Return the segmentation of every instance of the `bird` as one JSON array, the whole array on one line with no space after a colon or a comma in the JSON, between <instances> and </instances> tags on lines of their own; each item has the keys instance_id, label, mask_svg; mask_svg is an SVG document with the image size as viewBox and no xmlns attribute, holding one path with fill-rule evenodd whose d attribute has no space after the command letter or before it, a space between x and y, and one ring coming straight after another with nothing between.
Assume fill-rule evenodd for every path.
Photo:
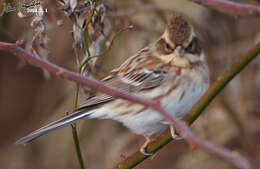
<instances>
[{"instance_id":1,"label":"bird","mask_svg":"<svg viewBox=\"0 0 260 169\"><path fill-rule=\"evenodd\" d=\"M205 54L202 48L201 42L193 25L183 14L177 13L173 13L166 25L164 33L154 42L141 49L134 55L128 58L119 66L111 70L101 81L106 85L132 94L146 99L159 100L162 107L172 116L180 119L184 117L192 107L207 90L210 83L209 77L210 75ZM144 144L140 147L140 152L147 155L146 148L152 137L161 133L170 128L171 134L173 138L177 138L175 131L174 126L161 115L154 110L146 106L123 99L114 97L101 92L97 92L85 101L71 114L66 116L43 127L22 138L15 143L20 144L24 144L52 131L69 125L75 123L79 120L100 119L108 119L115 120L121 123L135 134L144 136L146 140Z\"/></svg>"}]
</instances>

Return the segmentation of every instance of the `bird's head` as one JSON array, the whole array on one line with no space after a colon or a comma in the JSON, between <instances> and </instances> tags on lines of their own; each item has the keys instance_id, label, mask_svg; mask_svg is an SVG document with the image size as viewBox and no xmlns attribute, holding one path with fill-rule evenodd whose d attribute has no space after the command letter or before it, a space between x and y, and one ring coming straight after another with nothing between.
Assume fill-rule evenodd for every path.
<instances>
[{"instance_id":1,"label":"bird's head","mask_svg":"<svg viewBox=\"0 0 260 169\"><path fill-rule=\"evenodd\" d=\"M183 15L179 14L174 14L167 25L164 33L156 43L155 46L157 53L158 51L158 56L163 60L167 62L171 62L173 64L177 66L183 67L191 65L193 63L200 62L205 60L203 51L202 50L199 40L196 34L195 33L194 28L191 24Z\"/></svg>"}]
</instances>

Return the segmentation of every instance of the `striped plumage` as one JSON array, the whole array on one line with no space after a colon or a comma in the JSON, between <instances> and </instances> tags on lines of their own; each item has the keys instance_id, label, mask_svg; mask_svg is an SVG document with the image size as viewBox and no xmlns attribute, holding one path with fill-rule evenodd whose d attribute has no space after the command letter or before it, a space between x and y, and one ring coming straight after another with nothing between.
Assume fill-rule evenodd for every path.
<instances>
[{"instance_id":1,"label":"striped plumage","mask_svg":"<svg viewBox=\"0 0 260 169\"><path fill-rule=\"evenodd\" d=\"M209 75L207 66L202 49L191 25L181 14L174 14L169 22L163 35L154 43L142 49L135 55L129 58L119 67L113 70L102 80L106 85L114 87L148 99L158 99L164 108L174 116L179 118L183 117L202 95L208 87L209 83ZM77 109L74 114L65 117L42 128L19 140L17 143L26 143L33 139L60 127L66 126L81 119L90 119L94 118L101 119L111 119L119 121L136 134L141 134L147 137L165 131L169 126L161 122L166 120L155 111L141 105L117 98L114 98L106 94L98 92ZM149 140L149 138L141 150L144 154L144 149Z\"/></svg>"}]
</instances>

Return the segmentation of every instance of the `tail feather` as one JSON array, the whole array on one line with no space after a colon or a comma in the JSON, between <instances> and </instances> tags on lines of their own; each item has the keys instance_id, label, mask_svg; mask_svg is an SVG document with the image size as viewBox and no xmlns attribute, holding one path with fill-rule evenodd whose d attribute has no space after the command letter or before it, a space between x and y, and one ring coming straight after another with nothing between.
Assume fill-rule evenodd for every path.
<instances>
[{"instance_id":1,"label":"tail feather","mask_svg":"<svg viewBox=\"0 0 260 169\"><path fill-rule=\"evenodd\" d=\"M24 144L29 142L39 137L52 131L69 125L75 123L75 122L84 118L86 118L92 113L90 112L84 112L80 111L64 117L45 126L37 130L22 138L17 141L16 144Z\"/></svg>"}]
</instances>

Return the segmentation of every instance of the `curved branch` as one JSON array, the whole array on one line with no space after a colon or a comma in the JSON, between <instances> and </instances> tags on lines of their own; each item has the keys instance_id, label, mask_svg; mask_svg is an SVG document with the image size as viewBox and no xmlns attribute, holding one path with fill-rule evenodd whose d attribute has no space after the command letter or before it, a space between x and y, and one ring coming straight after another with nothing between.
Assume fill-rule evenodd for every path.
<instances>
[{"instance_id":1,"label":"curved branch","mask_svg":"<svg viewBox=\"0 0 260 169\"><path fill-rule=\"evenodd\" d=\"M221 92L224 87L241 71L242 71L245 66L256 57L260 52L260 41L259 43L255 45L252 49L250 49L246 55L242 57L234 64L224 73L219 77L217 81L214 82L208 90L203 96L193 107L185 118L184 121L189 125L190 125L199 117L202 112L220 91ZM136 152L117 165L116 169L127 169L132 168L137 165L143 161L148 157L143 155L139 152ZM147 150L150 152L155 152L170 142L172 138L169 130L162 135L148 145ZM237 161L237 163L240 163L242 161ZM238 164L240 165L242 166L242 164Z\"/></svg>"},{"instance_id":2,"label":"curved branch","mask_svg":"<svg viewBox=\"0 0 260 169\"><path fill-rule=\"evenodd\" d=\"M202 5L207 6L214 9L222 11L227 13L231 13L235 15L251 15L260 16L260 6L253 5L249 4L243 4L235 2L224 0L189 0L191 1Z\"/></svg>"},{"instance_id":3,"label":"curved branch","mask_svg":"<svg viewBox=\"0 0 260 169\"><path fill-rule=\"evenodd\" d=\"M174 117L170 116L160 105L158 101L149 100L147 99L145 100L139 97L133 95L129 93L109 87L96 80L90 79L75 73L63 68L37 57L26 51L17 45L13 44L0 42L0 49L8 51L23 57L32 63L53 73L57 76L63 77L68 79L98 90L113 96L122 98L140 104L144 105L153 109L159 112L163 116L170 122L174 125L174 126L186 140L193 144L217 155L231 162L235 166L242 169L250 169L251 165L249 161L244 157L227 149L220 147L215 146L207 141L201 139L194 135L188 127L182 122ZM237 70L237 73L228 76L224 78L224 83L221 85L216 85L216 93L212 95L209 91L203 96L204 100L206 96L209 100L204 103L195 105L198 106L198 112L201 112L215 96L232 78L250 62L260 51L260 42L248 53L251 54L241 59L233 66L232 66L231 70ZM152 152L157 150L153 150L148 148L148 152ZM158 144L157 149L162 146L162 144ZM214 86L209 89L213 91ZM190 118L190 120L194 120L194 118ZM145 158L142 154L141 158Z\"/></svg>"}]
</instances>

